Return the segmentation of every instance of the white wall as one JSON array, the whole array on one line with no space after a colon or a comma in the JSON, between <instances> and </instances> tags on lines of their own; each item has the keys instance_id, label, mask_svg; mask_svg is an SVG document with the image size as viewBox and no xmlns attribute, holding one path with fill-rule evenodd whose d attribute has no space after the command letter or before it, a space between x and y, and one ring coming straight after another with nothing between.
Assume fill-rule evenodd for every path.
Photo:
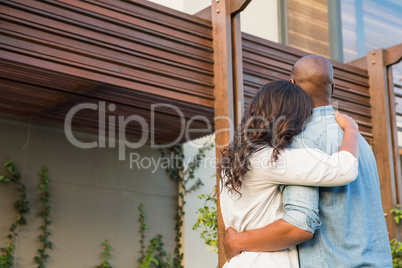
<instances>
[{"instance_id":1,"label":"white wall","mask_svg":"<svg viewBox=\"0 0 402 268\"><path fill-rule=\"evenodd\" d=\"M242 13L240 13L241 19L241 31L275 42L279 42L278 9L277 0L252 0L250 3Z\"/></svg>"},{"instance_id":2,"label":"white wall","mask_svg":"<svg viewBox=\"0 0 402 268\"><path fill-rule=\"evenodd\" d=\"M211 5L211 0L195 0L197 1L191 0L184 0L184 5L183 12L185 12L189 14L194 14L202 10Z\"/></svg>"},{"instance_id":3,"label":"white wall","mask_svg":"<svg viewBox=\"0 0 402 268\"><path fill-rule=\"evenodd\" d=\"M278 10L278 0L252 0L246 8L241 14L241 31L275 42L279 42ZM214 0L148 0L150 1L183 12L190 14L194 14L210 5Z\"/></svg>"},{"instance_id":4,"label":"white wall","mask_svg":"<svg viewBox=\"0 0 402 268\"><path fill-rule=\"evenodd\" d=\"M168 7L172 9L173 9L184 12L183 11L184 7L184 1L186 0L149 0L147 1L153 2L160 5Z\"/></svg>"},{"instance_id":5,"label":"white wall","mask_svg":"<svg viewBox=\"0 0 402 268\"><path fill-rule=\"evenodd\" d=\"M211 5L211 0L196 0L198 1L190 0L148 0L148 1L177 10L189 14L194 14L207 7Z\"/></svg>"},{"instance_id":6,"label":"white wall","mask_svg":"<svg viewBox=\"0 0 402 268\"><path fill-rule=\"evenodd\" d=\"M52 214L51 216L52 224L49 228L52 234L50 238L55 249L49 252L50 257L47 268L92 268L101 263L103 248L101 244L105 239L109 240L113 248L110 261L114 268L138 267L136 260L140 257L138 212L137 208L142 201L147 215L146 223L149 227L146 233L146 247L151 238L158 233L163 233L167 252L173 252L175 244L174 219L177 202L177 185L169 179L164 170L158 169L154 174L148 169L134 167L130 169L129 161L118 161L118 154L116 149L105 148L101 149L81 149L74 146L67 141L62 128L38 123L29 124L27 120L18 119L0 116L0 160L2 164L7 158L15 162L19 171L23 174L23 181L27 188L27 194L31 204L31 211L28 215L29 225L20 227L16 251L16 268L24 268L37 267L33 260L40 245L38 238L42 221L38 214L40 210L38 183L39 179L38 172L45 165L49 170ZM12 222L16 220L17 213L14 211L13 204L18 198L18 192L16 186L0 184L0 247L6 246L8 230ZM142 158L153 158L157 159L160 155L158 150L144 146L131 152L139 153ZM95 140L97 135L74 131L75 135L82 140ZM0 174L4 174L4 170L0 169Z\"/></svg>"},{"instance_id":7,"label":"white wall","mask_svg":"<svg viewBox=\"0 0 402 268\"><path fill-rule=\"evenodd\" d=\"M197 199L200 194L208 194L212 192L216 184L215 176L216 172L215 165L215 148L213 148L206 152L206 156L200 168L196 170L195 174L196 178L200 178L204 185L198 190L188 194L185 197L186 204L185 209L184 236L185 268L215 268L218 264L218 257L217 253L214 253L207 250L203 239L200 238L200 230L193 230L192 228L198 216L197 211L200 208L204 206L204 200ZM196 146L204 144L206 141L215 140L213 135L193 141L193 144L189 143L184 144L183 148L186 159L190 159L198 152Z\"/></svg>"}]
</instances>

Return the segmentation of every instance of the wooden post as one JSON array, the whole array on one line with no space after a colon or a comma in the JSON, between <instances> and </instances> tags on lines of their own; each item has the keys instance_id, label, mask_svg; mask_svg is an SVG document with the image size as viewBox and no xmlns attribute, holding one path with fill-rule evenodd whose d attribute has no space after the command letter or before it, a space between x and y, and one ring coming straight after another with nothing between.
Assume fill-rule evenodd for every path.
<instances>
[{"instance_id":1,"label":"wooden post","mask_svg":"<svg viewBox=\"0 0 402 268\"><path fill-rule=\"evenodd\" d=\"M232 53L231 24L230 0L212 0L212 8L213 42L214 56L213 54L214 64L214 83L215 87L214 91L215 99L215 124L216 156L218 162L221 157L221 151L225 145L227 145L233 132L234 114L233 99ZM219 196L220 190L220 175L218 166L216 180L217 185L216 189L217 193L218 229L218 240L219 268L227 261L223 243L225 233L225 229L220 209L220 200Z\"/></svg>"},{"instance_id":2,"label":"wooden post","mask_svg":"<svg viewBox=\"0 0 402 268\"><path fill-rule=\"evenodd\" d=\"M394 173L395 189L396 195L395 197L396 203L393 204L401 204L401 165L399 153L398 136L397 122L396 111L396 101L395 97L393 79L392 72L392 68L388 66L387 70L388 76L388 89L390 108L390 122L392 138L393 149L394 169ZM400 241L402 238L402 234L400 225L395 224L395 238ZM394 238L393 236L389 238Z\"/></svg>"},{"instance_id":3,"label":"wooden post","mask_svg":"<svg viewBox=\"0 0 402 268\"><path fill-rule=\"evenodd\" d=\"M240 26L240 13L239 13L232 17L232 49L233 71L233 87L234 95L233 93L234 99L234 119L235 125L239 125L243 114L244 108L244 91L243 68L242 45L242 36Z\"/></svg>"},{"instance_id":4,"label":"wooden post","mask_svg":"<svg viewBox=\"0 0 402 268\"><path fill-rule=\"evenodd\" d=\"M390 119L390 123L392 139L393 157L394 162L393 164L394 168L395 194L395 204L400 204L401 200L402 185L400 180L401 176L401 168L399 152L398 137L398 133L396 115L396 101L395 97L393 79L392 72L392 68L388 67L387 70L389 103L390 103L389 107Z\"/></svg>"},{"instance_id":5,"label":"wooden post","mask_svg":"<svg viewBox=\"0 0 402 268\"><path fill-rule=\"evenodd\" d=\"M235 126L239 124L241 119L244 106L242 50L242 39L240 27L240 13L252 0L212 0L211 11L211 19L213 27L214 69L215 123L216 157L218 162L221 158L221 151L229 142L233 134ZM220 175L218 166L216 179L217 185L216 189L217 193L218 229L219 268L223 266L227 259L223 244L225 233L225 228L221 214L219 198L220 188Z\"/></svg>"},{"instance_id":6,"label":"wooden post","mask_svg":"<svg viewBox=\"0 0 402 268\"><path fill-rule=\"evenodd\" d=\"M399 151L398 132L397 125L396 108L396 104L394 88L392 72L392 65L398 63L402 58L402 44L400 44L389 48L385 50L385 64L387 68L388 78L388 86L390 109L390 115L391 117L390 124L392 132L392 137L394 164L394 168L395 178L394 177L396 197L395 195L396 202L394 204L401 204L402 196L402 184L401 165ZM402 240L402 234L400 225L395 225L395 236L398 240Z\"/></svg>"},{"instance_id":7,"label":"wooden post","mask_svg":"<svg viewBox=\"0 0 402 268\"><path fill-rule=\"evenodd\" d=\"M391 121L390 115L390 111L387 68L385 62L383 49L378 49L367 54L367 58L369 79L369 86L371 106L373 141L373 149L376 159L380 183L383 208L389 235L390 239L395 237L395 223L390 211L396 202L395 176L394 167Z\"/></svg>"}]
</instances>

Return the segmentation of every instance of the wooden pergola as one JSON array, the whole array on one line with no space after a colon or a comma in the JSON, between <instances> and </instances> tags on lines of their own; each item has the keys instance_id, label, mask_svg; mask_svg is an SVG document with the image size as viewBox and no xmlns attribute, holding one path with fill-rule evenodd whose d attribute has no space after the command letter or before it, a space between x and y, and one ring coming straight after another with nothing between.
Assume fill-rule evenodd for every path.
<instances>
[{"instance_id":1,"label":"wooden pergola","mask_svg":"<svg viewBox=\"0 0 402 268\"><path fill-rule=\"evenodd\" d=\"M229 121L215 118L229 118L233 123L238 123L244 108L261 85L276 79L288 79L292 64L307 53L240 32L240 13L251 0L213 0L211 6L195 15L188 15L147 1L69 0L10 0L0 2L0 69L0 113L50 122L62 125L66 115L71 108L80 103L98 103L115 104L115 109L107 111L109 115L118 116L141 115L149 124L153 120L152 129L157 143L182 142L186 140L179 136L183 117L186 122L199 115L214 123L208 133L216 132L217 157L221 156L219 148L228 143L233 126ZM336 89L333 99L336 108L352 116L359 124L361 133L372 146L376 157L380 179L384 210L390 237L396 237L394 218L388 213L394 205L401 202L401 175L396 133L396 118L389 66L399 61L402 56L402 44L388 49L379 49L369 53L363 58L347 64L333 61ZM78 113L72 122L76 128L111 134L107 126L99 124L99 111L86 110ZM219 246L219 262L221 267L226 260L221 241L224 236L224 227L220 214L218 220ZM196 138L206 134L207 122L197 117L190 127L204 131L192 132L191 138ZM139 125L133 123L126 130L126 135L134 140L142 137L143 133ZM153 105L161 103L171 105L154 110L154 119L150 115ZM182 115L170 107L179 107Z\"/></svg>"},{"instance_id":2,"label":"wooden pergola","mask_svg":"<svg viewBox=\"0 0 402 268\"><path fill-rule=\"evenodd\" d=\"M213 70L212 27L210 22L197 17L183 14L147 1L117 1L97 0L83 1L69 0L55 1L51 0L39 1L12 0L0 2L1 26L0 52L1 84L0 113L46 121L62 125L67 112L78 103L94 103L105 102L106 106L112 102L116 107L114 111L108 111L111 117L138 115L150 123L152 105L163 103L168 105L155 109L153 129L148 130L155 134L155 143L167 143L175 140L180 134L181 118L190 119L197 115L205 117L213 123ZM91 131L104 131L110 135L107 126L99 125L98 111L87 109L76 113L72 122L74 127ZM136 140L144 134L134 121L126 130L127 137ZM205 120L192 120L192 129L206 129ZM178 114L171 106L177 107L183 115ZM197 133L193 132L191 138L198 138Z\"/></svg>"}]
</instances>

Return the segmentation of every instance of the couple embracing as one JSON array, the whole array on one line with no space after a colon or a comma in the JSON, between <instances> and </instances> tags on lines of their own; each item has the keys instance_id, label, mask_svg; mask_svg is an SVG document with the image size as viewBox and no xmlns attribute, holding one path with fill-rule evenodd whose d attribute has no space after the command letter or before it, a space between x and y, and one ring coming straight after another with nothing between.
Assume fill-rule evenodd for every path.
<instances>
[{"instance_id":1,"label":"couple embracing","mask_svg":"<svg viewBox=\"0 0 402 268\"><path fill-rule=\"evenodd\" d=\"M228 258L224 268L333 267L337 268L360 267L393 267L387 230L381 203L380 189L375 159L370 147L359 133L357 124L349 116L335 112L330 104L334 86L332 64L323 57L311 55L302 58L296 62L292 69L290 81L277 81L266 84L257 93L244 115L232 143L224 150L220 166L222 174L220 198L221 211L227 232L224 244Z\"/></svg>"}]
</instances>

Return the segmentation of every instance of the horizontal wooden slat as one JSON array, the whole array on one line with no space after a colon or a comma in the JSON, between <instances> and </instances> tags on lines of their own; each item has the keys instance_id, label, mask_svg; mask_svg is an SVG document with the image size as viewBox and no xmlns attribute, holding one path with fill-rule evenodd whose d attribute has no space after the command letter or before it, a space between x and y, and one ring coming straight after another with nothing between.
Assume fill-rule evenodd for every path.
<instances>
[{"instance_id":1,"label":"horizontal wooden slat","mask_svg":"<svg viewBox=\"0 0 402 268\"><path fill-rule=\"evenodd\" d=\"M17 52L23 51L30 56L39 59L46 59L53 58L54 65L59 64L68 65L72 65L81 70L103 74L107 77L115 77L118 79L134 81L141 84L159 85L159 88L164 88L167 90L199 95L207 98L212 99L211 95L213 91L213 85L210 81L206 82L200 81L190 77L184 77L179 74L168 72L164 70L159 71L150 66L138 66L129 62L119 61L99 54L87 53L83 55L71 50L66 47L61 45L57 47L51 46L40 42L34 43L25 39L15 39L15 36L10 37L5 34L0 42L0 46L4 51ZM43 50L46 50L46 55L43 55ZM4 54L4 59L8 56ZM117 70L116 66L119 66Z\"/></svg>"},{"instance_id":2,"label":"horizontal wooden slat","mask_svg":"<svg viewBox=\"0 0 402 268\"><path fill-rule=\"evenodd\" d=\"M27 20L49 25L48 21L52 21L58 29L64 29L67 24L70 28L66 32L75 32L78 26L81 35L84 33L97 37L96 34L106 34L109 40L113 36L120 38L128 38L133 37L139 41L145 42L154 46L162 46L166 44L166 49L175 49L194 54L193 57L200 57L211 58L208 53L211 49L212 44L211 31L211 27L206 25L198 37L187 28L187 33L183 32L183 28L190 25L184 24L177 29L158 23L153 23L109 9L88 4L81 1L50 1L41 2L35 1L14 0L7 3L13 12L10 14L6 5L3 9L3 13L18 17L20 12L28 11L23 18ZM194 47L200 49L196 54L192 53ZM174 42L176 47L172 47L169 42Z\"/></svg>"},{"instance_id":3,"label":"horizontal wooden slat","mask_svg":"<svg viewBox=\"0 0 402 268\"><path fill-rule=\"evenodd\" d=\"M121 14L125 14L140 21L156 24L174 29L180 29L180 32L190 35L203 37L212 41L210 33L205 34L205 29L212 30L212 25L210 20L207 20L159 5L150 1L142 0L133 1L131 0L116 1L102 0L85 0L84 2L111 10L115 11ZM63 0L63 2L73 5L82 5L82 3L77 3L73 0Z\"/></svg>"},{"instance_id":4,"label":"horizontal wooden slat","mask_svg":"<svg viewBox=\"0 0 402 268\"><path fill-rule=\"evenodd\" d=\"M0 91L3 97L0 103L0 112L20 116L62 124L69 109L82 102L98 103L105 101L116 105L116 116L140 115L150 124L151 118L151 105L163 103L177 107L186 122L196 116L201 116L213 124L213 92L212 27L211 22L145 1L86 1L64 0L59 1L45 0L12 0L0 2L0 82ZM163 107L156 112L155 129L159 142L168 142L174 140L181 131L181 116L174 109ZM96 131L98 127L97 115L96 111L82 111L73 121L75 127ZM136 125L126 131L133 140L141 135L141 130ZM192 128L205 129L206 123L200 118L194 120ZM192 138L208 133L192 133Z\"/></svg>"},{"instance_id":5,"label":"horizontal wooden slat","mask_svg":"<svg viewBox=\"0 0 402 268\"><path fill-rule=\"evenodd\" d=\"M64 92L38 86L23 84L17 81L0 79L1 86L0 91L2 97L0 101L0 112L17 116L27 117L39 120L43 120L56 123L64 122L68 111L78 104L87 103L91 103L99 105L103 101L106 105L111 104L116 106L115 111L107 111L107 117L112 116L116 117L116 123L118 115L126 117L136 115L144 118L150 128L153 117L155 128L151 129L159 138L157 142L167 142L175 139L182 134L181 121L176 119L178 115L178 111L167 107L156 108L151 113L150 105L161 103L168 105L174 105L180 109L185 125L194 115L194 111L198 110L198 116L204 115L208 122L213 122L213 112L212 108L206 109L192 105L187 107L176 103L169 102L169 100L161 100L159 102L143 96L121 95L116 96L110 95L107 101L103 98L97 98L97 94L91 94L91 91L81 94L69 92ZM99 127L99 120L98 111L86 109L77 113L74 117L73 126L83 129L96 131ZM131 139L135 139L141 136L142 132L141 128L133 128L131 127L127 129L127 136ZM191 122L191 129L206 129L208 126L205 121L197 119ZM198 137L197 133L190 133L192 138ZM100 92L97 88L93 87L93 92ZM131 101L127 102L122 101L123 97ZM14 108L19 106L19 110ZM29 102L25 101L29 98Z\"/></svg>"}]
</instances>

